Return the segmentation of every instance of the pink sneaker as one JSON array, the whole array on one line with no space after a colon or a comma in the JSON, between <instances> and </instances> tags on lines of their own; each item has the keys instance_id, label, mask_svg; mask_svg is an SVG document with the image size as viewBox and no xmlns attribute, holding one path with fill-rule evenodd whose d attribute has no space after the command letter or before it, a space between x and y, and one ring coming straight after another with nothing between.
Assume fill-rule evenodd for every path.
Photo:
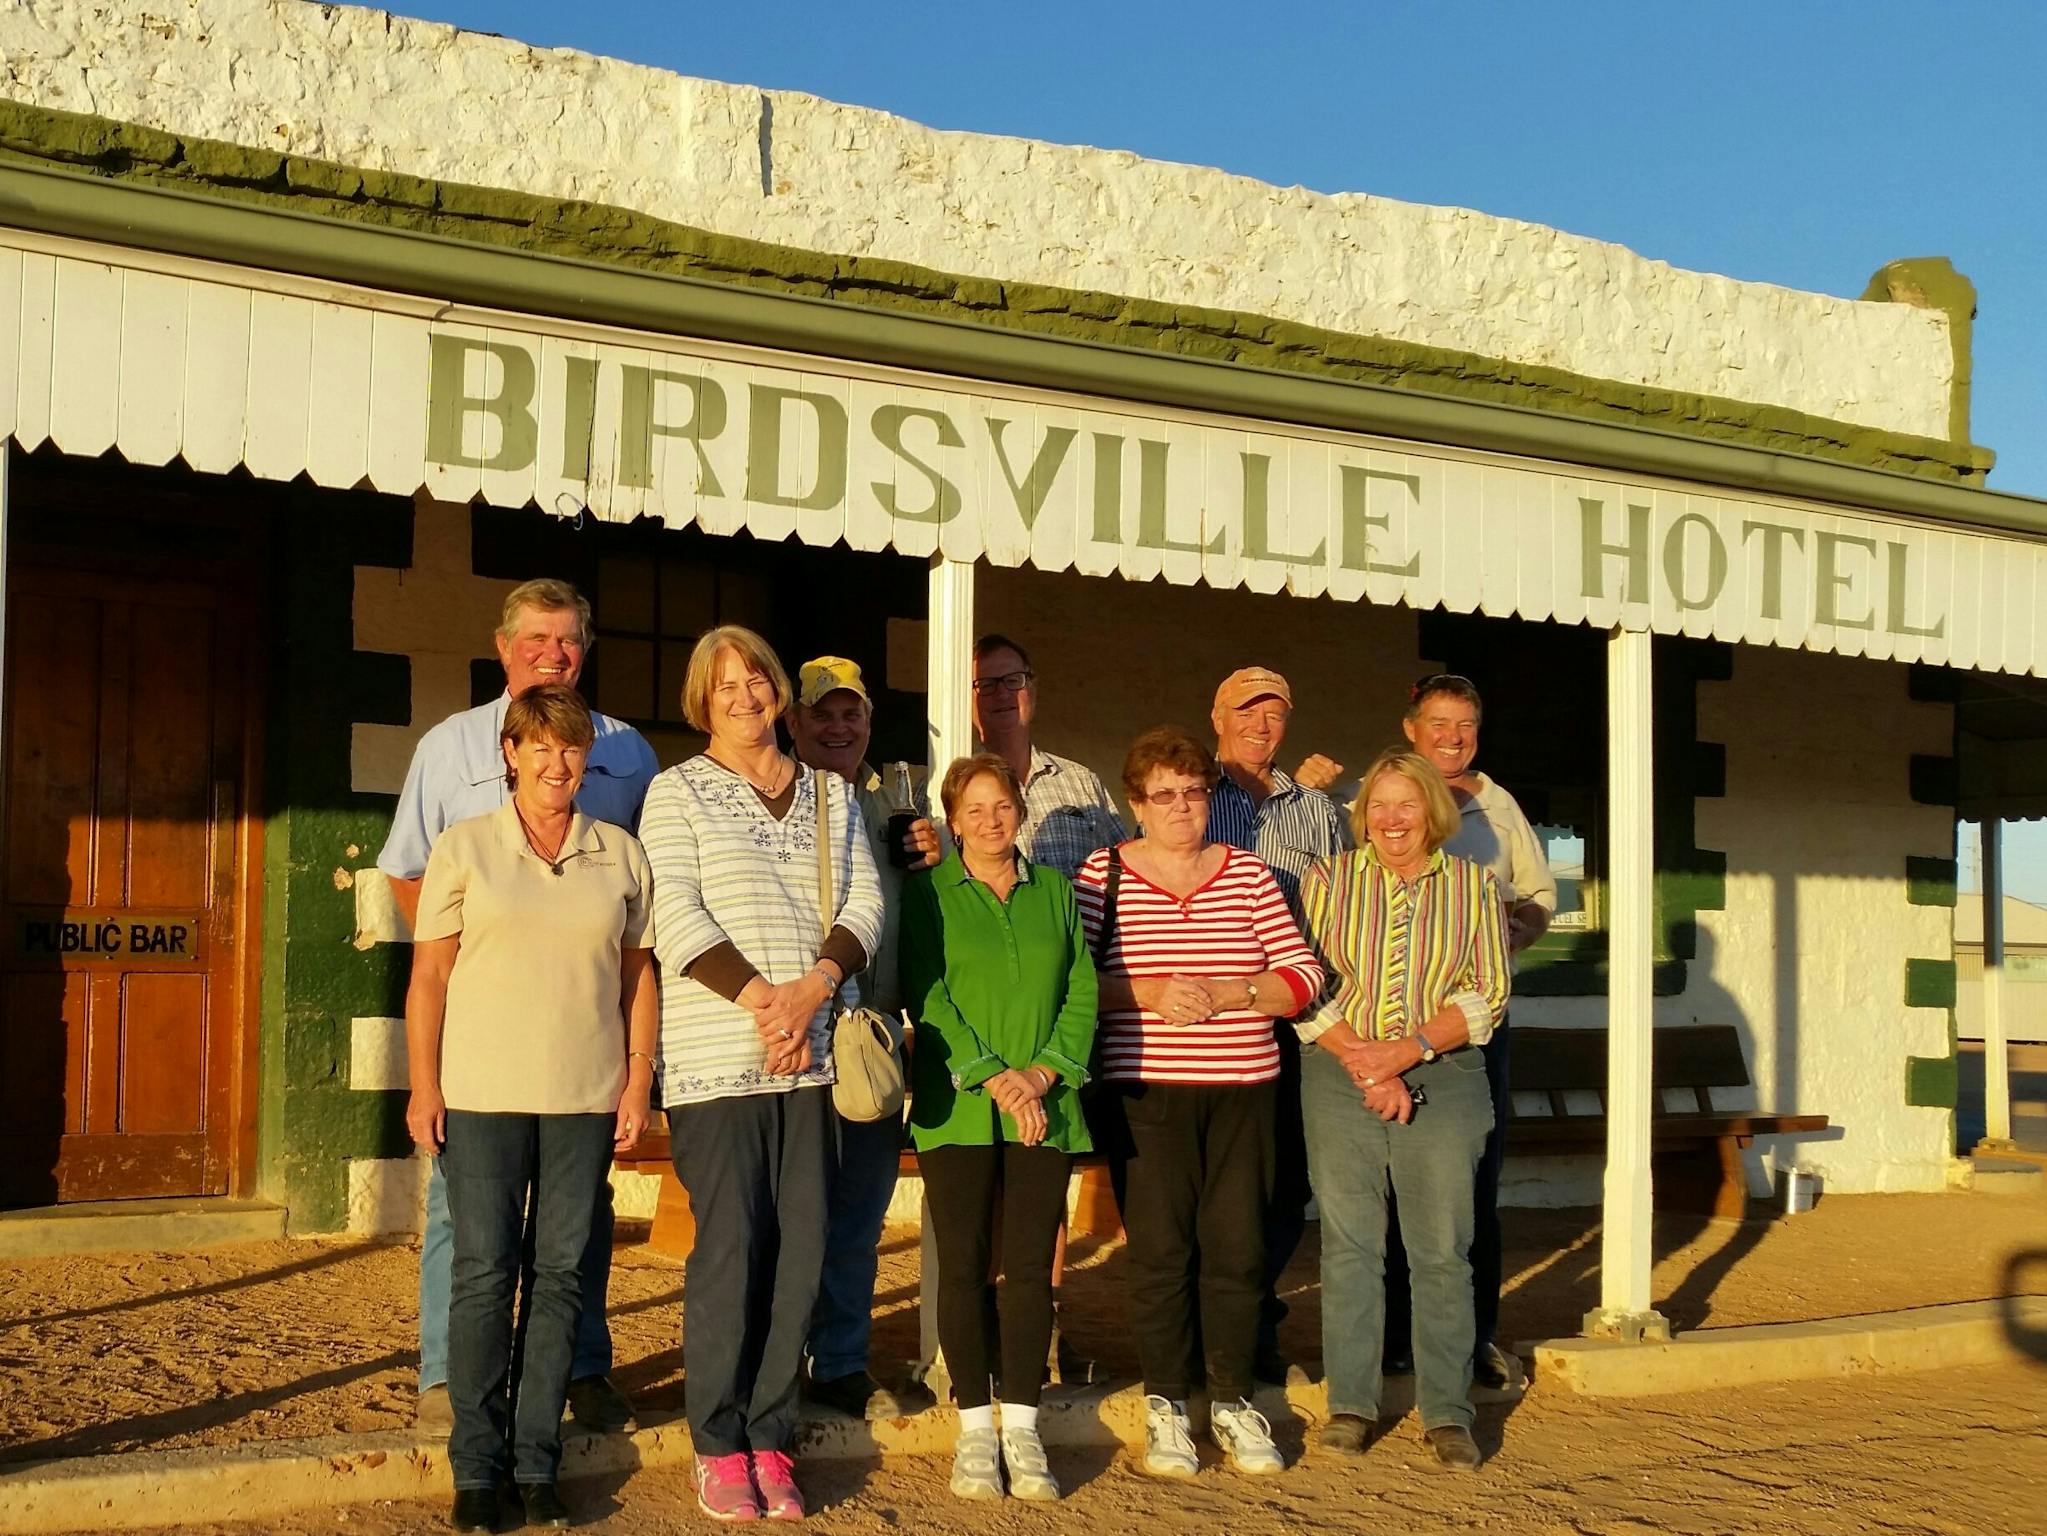
<instances>
[{"instance_id":1,"label":"pink sneaker","mask_svg":"<svg viewBox=\"0 0 2047 1536\"><path fill-rule=\"evenodd\" d=\"M799 1521L805 1519L805 1508L795 1480L792 1458L787 1453L768 1451L754 1453L753 1469L765 1518L778 1520Z\"/></svg>"},{"instance_id":2,"label":"pink sneaker","mask_svg":"<svg viewBox=\"0 0 2047 1536\"><path fill-rule=\"evenodd\" d=\"M720 1456L698 1456L694 1464L699 1508L712 1519L725 1522L751 1521L761 1518L761 1506L750 1475L749 1458L744 1452Z\"/></svg>"}]
</instances>

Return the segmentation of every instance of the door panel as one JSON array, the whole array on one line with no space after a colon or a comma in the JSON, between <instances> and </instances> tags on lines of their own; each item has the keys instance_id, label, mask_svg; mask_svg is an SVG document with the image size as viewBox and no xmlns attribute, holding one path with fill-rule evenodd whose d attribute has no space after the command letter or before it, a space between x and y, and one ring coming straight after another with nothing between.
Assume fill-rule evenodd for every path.
<instances>
[{"instance_id":1,"label":"door panel","mask_svg":"<svg viewBox=\"0 0 2047 1536\"><path fill-rule=\"evenodd\" d=\"M200 583L151 584L27 566L9 573L5 847L0 853L0 1185L0 1205L226 1192L241 972L235 911L243 717L238 633L223 593Z\"/></svg>"}]
</instances>

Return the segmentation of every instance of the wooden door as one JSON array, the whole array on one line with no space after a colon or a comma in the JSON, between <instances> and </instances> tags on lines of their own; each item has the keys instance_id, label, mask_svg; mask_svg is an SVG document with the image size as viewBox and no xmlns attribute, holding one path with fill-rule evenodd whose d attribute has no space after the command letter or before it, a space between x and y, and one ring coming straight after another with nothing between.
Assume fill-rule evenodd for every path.
<instances>
[{"instance_id":1,"label":"wooden door","mask_svg":"<svg viewBox=\"0 0 2047 1536\"><path fill-rule=\"evenodd\" d=\"M4 846L0 858L0 1205L226 1193L232 1152L242 975L237 912L244 724L238 616L224 589L27 566L11 570L7 598Z\"/></svg>"}]
</instances>

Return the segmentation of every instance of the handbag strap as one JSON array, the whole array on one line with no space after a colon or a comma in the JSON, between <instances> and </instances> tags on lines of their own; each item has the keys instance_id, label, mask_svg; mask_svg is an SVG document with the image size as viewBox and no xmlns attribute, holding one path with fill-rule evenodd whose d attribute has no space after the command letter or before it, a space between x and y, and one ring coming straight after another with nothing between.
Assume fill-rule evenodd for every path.
<instances>
[{"instance_id":1,"label":"handbag strap","mask_svg":"<svg viewBox=\"0 0 2047 1536\"><path fill-rule=\"evenodd\" d=\"M1102 922L1097 932L1094 948L1094 957L1098 967L1106 967L1107 958L1117 925L1117 902L1124 868L1119 847L1112 845L1104 890Z\"/></svg>"},{"instance_id":2,"label":"handbag strap","mask_svg":"<svg viewBox=\"0 0 2047 1536\"><path fill-rule=\"evenodd\" d=\"M818 852L818 882L821 929L820 944L829 937L835 915L832 862L830 844L829 787L824 770L812 768L810 772L816 801L816 840ZM832 1000L834 1014L840 1009L843 981L833 987Z\"/></svg>"}]
</instances>

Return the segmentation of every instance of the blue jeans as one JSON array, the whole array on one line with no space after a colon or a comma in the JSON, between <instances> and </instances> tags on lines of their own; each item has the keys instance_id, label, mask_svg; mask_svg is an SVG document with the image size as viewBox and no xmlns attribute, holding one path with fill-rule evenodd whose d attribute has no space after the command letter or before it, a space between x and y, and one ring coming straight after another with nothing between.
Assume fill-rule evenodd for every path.
<instances>
[{"instance_id":1,"label":"blue jeans","mask_svg":"<svg viewBox=\"0 0 2047 1536\"><path fill-rule=\"evenodd\" d=\"M1474 1230L1474 1176L1494 1118L1483 1058L1476 1049L1463 1048L1406 1074L1409 1084L1424 1087L1427 1099L1407 1125L1388 1124L1363 1107L1360 1093L1332 1054L1318 1046L1303 1051L1302 1102L1310 1169L1321 1212L1323 1333L1329 1411L1376 1419L1379 1410L1384 1324L1388 1192L1397 1191L1409 1262L1418 1404L1424 1428L1472 1424L1471 1386L1474 1322L1470 1250Z\"/></svg>"},{"instance_id":2,"label":"blue jeans","mask_svg":"<svg viewBox=\"0 0 2047 1536\"><path fill-rule=\"evenodd\" d=\"M904 1127L899 1117L863 1124L836 1115L837 1160L831 1183L829 1223L818 1300L812 1316L808 1345L813 1381L833 1381L867 1369L880 1241L888 1206L896 1188Z\"/></svg>"},{"instance_id":3,"label":"blue jeans","mask_svg":"<svg viewBox=\"0 0 2047 1536\"><path fill-rule=\"evenodd\" d=\"M449 1311L455 1243L442 1158L430 1158L424 1230L422 1235L419 1292L420 1362L417 1388L422 1393L449 1381ZM613 1235L613 1195L608 1179L601 1182L582 1266L583 1294L571 1369L571 1380L609 1374L613 1358L606 1308Z\"/></svg>"},{"instance_id":4,"label":"blue jeans","mask_svg":"<svg viewBox=\"0 0 2047 1536\"><path fill-rule=\"evenodd\" d=\"M612 1114L497 1114L449 1111L442 1162L454 1235L453 1278L449 1309L449 1396L454 1421L447 1452L456 1489L492 1489L508 1469L519 1483L554 1483L561 1458L561 1424L583 1291L581 1273L600 1187L606 1182L615 1120ZM531 1227L531 1288L514 1344L514 1304Z\"/></svg>"}]
</instances>

